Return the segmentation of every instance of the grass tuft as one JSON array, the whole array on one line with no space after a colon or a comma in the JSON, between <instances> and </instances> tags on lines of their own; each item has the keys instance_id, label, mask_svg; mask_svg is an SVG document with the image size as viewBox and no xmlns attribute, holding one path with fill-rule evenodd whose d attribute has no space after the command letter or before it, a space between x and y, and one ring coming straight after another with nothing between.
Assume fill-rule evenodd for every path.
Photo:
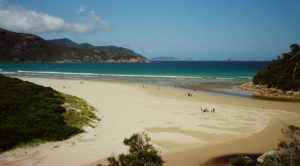
<instances>
[{"instance_id":1,"label":"grass tuft","mask_svg":"<svg viewBox=\"0 0 300 166\"><path fill-rule=\"evenodd\" d=\"M75 96L70 95L62 93L60 93L60 97L61 95L65 100L65 104L64 102L63 106L66 110L66 112L62 114L64 116L66 120L65 120L68 125L80 128L82 128L85 126L89 126L94 127L93 123L97 121L100 121L101 119L97 117L94 113L95 112L99 111L98 110L92 106L91 106L84 100Z\"/></svg>"}]
</instances>

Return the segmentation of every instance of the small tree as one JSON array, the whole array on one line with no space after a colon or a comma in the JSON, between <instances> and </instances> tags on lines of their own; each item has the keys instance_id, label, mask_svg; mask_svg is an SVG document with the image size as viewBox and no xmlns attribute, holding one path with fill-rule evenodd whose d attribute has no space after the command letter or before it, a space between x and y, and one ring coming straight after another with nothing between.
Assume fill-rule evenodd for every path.
<instances>
[{"instance_id":1,"label":"small tree","mask_svg":"<svg viewBox=\"0 0 300 166\"><path fill-rule=\"evenodd\" d=\"M149 143L151 139L150 138L147 134L143 132L144 133L138 134L134 134L129 138L125 138L123 142L125 145L129 146L129 154L120 154L117 159L115 156L108 157L108 162L109 162L108 166L162 166L164 162L159 154L159 152L154 148L152 144ZM98 166L102 166L99 163Z\"/></svg>"},{"instance_id":2,"label":"small tree","mask_svg":"<svg viewBox=\"0 0 300 166\"><path fill-rule=\"evenodd\" d=\"M298 44L294 44L290 45L290 48L292 52L296 52L300 51L300 48Z\"/></svg>"},{"instance_id":3,"label":"small tree","mask_svg":"<svg viewBox=\"0 0 300 166\"><path fill-rule=\"evenodd\" d=\"M295 165L300 164L300 128L296 126L292 125L287 125L289 126L285 126L282 130L282 132L289 142L285 141L281 141L278 145L279 150L283 151L282 152L282 157L288 162L290 166L294 166Z\"/></svg>"}]
</instances>

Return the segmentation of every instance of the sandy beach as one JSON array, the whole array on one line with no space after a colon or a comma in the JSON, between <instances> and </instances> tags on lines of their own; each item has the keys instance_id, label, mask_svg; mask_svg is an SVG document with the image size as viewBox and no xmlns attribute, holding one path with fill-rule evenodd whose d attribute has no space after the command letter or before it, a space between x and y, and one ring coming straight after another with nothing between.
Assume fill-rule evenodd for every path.
<instances>
[{"instance_id":1,"label":"sandy beach","mask_svg":"<svg viewBox=\"0 0 300 166\"><path fill-rule=\"evenodd\" d=\"M16 149L0 154L0 165L13 166L17 165L28 166L34 165L39 166L94 166L98 163L106 163L105 159L112 154L127 152L127 148L121 143L125 137L129 137L134 133L145 131L152 139L152 143L159 148L167 166L191 166L200 165L212 158L222 155L241 153L261 153L275 148L282 135L281 130L284 124L291 124L300 125L300 102L290 102L270 101L245 98L229 97L205 94L180 89L134 84L117 83L85 80L83 84L79 83L84 80L71 80L40 78L23 78L21 79L45 86L49 86L56 90L82 98L99 110L97 114L101 121L93 128L87 127L85 132L62 142L50 142L34 147ZM215 109L215 113L207 112L201 112L201 108L209 110ZM192 93L192 97L187 96L186 93Z\"/></svg>"}]
</instances>

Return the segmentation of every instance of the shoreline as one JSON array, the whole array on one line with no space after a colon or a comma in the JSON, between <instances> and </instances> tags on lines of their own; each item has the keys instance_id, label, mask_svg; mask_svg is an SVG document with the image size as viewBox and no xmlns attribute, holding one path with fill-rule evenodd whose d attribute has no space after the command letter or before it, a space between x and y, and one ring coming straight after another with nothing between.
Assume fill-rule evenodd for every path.
<instances>
[{"instance_id":1,"label":"shoreline","mask_svg":"<svg viewBox=\"0 0 300 166\"><path fill-rule=\"evenodd\" d=\"M254 82L247 82L249 83L245 83L239 86L239 88L243 90L251 93L258 98L274 100L281 101L289 101L300 102L300 91L284 91L280 89L274 88L268 88L267 85L256 85L252 83Z\"/></svg>"},{"instance_id":2,"label":"shoreline","mask_svg":"<svg viewBox=\"0 0 300 166\"><path fill-rule=\"evenodd\" d=\"M83 85L78 83L84 79L76 80L23 77L20 79L51 87L59 91L83 98L98 109L101 120L95 129L89 128L86 133L73 137L66 141L43 144L37 147L28 148L7 152L0 155L0 164L13 165L20 163L24 165L96 165L95 162L102 161L113 153L115 154L126 152L126 147L122 144L122 140L136 132L146 131L152 139L153 143L161 149L163 158L167 161L166 165L197 165L205 162L212 158L222 155L237 153L260 153L275 147L281 135L280 130L283 123L295 123L299 125L300 112L299 111L300 103L268 101L244 98L236 98L197 93L180 89L154 86L149 85L143 86L139 84L121 83L91 80L85 80ZM201 112L199 108L216 109L215 114ZM186 97L185 93L192 93L194 97ZM59 148L52 148L58 143ZM74 161L66 160L73 157Z\"/></svg>"},{"instance_id":3,"label":"shoreline","mask_svg":"<svg viewBox=\"0 0 300 166\"><path fill-rule=\"evenodd\" d=\"M204 93L213 95L224 96L242 98L247 98L263 100L277 101L288 102L300 102L300 96L298 97L284 96L276 96L259 94L256 90L254 90L247 88L244 87L247 83L240 85L233 85L230 87L216 87L216 88L208 86L204 86L184 85L175 85L175 87L177 87L188 90L195 91L200 93Z\"/></svg>"},{"instance_id":4,"label":"shoreline","mask_svg":"<svg viewBox=\"0 0 300 166\"><path fill-rule=\"evenodd\" d=\"M131 84L139 86L145 85L150 86L157 87L161 87L175 89L181 89L187 91L196 92L196 93L212 95L228 97L241 98L246 98L262 100L269 101L295 102L300 102L300 97L298 98L287 97L277 96L267 96L261 95L245 88L242 87L247 84L249 83L245 83L241 85L219 85L216 87L212 86L198 85L200 86L190 85L181 85L177 84L173 85L167 85L151 84L147 84L140 82L125 82L106 80L100 80L84 78L67 78L53 77L47 78L49 77L29 76L11 76L9 77L22 78L35 78L46 79L67 80L81 80L101 82L112 83L117 83L130 85Z\"/></svg>"}]
</instances>

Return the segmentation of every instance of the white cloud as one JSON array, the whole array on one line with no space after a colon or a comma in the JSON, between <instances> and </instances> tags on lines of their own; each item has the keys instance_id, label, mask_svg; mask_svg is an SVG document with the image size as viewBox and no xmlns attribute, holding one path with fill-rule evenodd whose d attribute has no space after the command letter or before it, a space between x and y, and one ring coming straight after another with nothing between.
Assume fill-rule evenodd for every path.
<instances>
[{"instance_id":1,"label":"white cloud","mask_svg":"<svg viewBox=\"0 0 300 166\"><path fill-rule=\"evenodd\" d=\"M94 15L97 13L93 10L90 10L90 12L93 16Z\"/></svg>"},{"instance_id":2,"label":"white cloud","mask_svg":"<svg viewBox=\"0 0 300 166\"><path fill-rule=\"evenodd\" d=\"M102 30L109 31L111 30L111 28L107 21L103 19L99 18L101 17L96 16L96 12L94 10L90 10L92 11L90 12L92 17L93 22L97 24Z\"/></svg>"},{"instance_id":3,"label":"white cloud","mask_svg":"<svg viewBox=\"0 0 300 166\"><path fill-rule=\"evenodd\" d=\"M98 31L110 31L111 29L110 25L106 21L95 15L95 12L89 16L91 17L89 23L75 23L67 22L61 18L47 14L25 9L21 7L11 6L3 10L0 7L0 25L1 27L18 31L31 32L41 33L48 32L69 32L82 34L87 33ZM83 12L86 11L85 10L84 8L77 10Z\"/></svg>"},{"instance_id":4,"label":"white cloud","mask_svg":"<svg viewBox=\"0 0 300 166\"><path fill-rule=\"evenodd\" d=\"M148 49L147 52L148 53L152 53L152 50Z\"/></svg>"},{"instance_id":5,"label":"white cloud","mask_svg":"<svg viewBox=\"0 0 300 166\"><path fill-rule=\"evenodd\" d=\"M86 10L84 7L80 6L80 8L76 11L79 13L85 12Z\"/></svg>"}]
</instances>

